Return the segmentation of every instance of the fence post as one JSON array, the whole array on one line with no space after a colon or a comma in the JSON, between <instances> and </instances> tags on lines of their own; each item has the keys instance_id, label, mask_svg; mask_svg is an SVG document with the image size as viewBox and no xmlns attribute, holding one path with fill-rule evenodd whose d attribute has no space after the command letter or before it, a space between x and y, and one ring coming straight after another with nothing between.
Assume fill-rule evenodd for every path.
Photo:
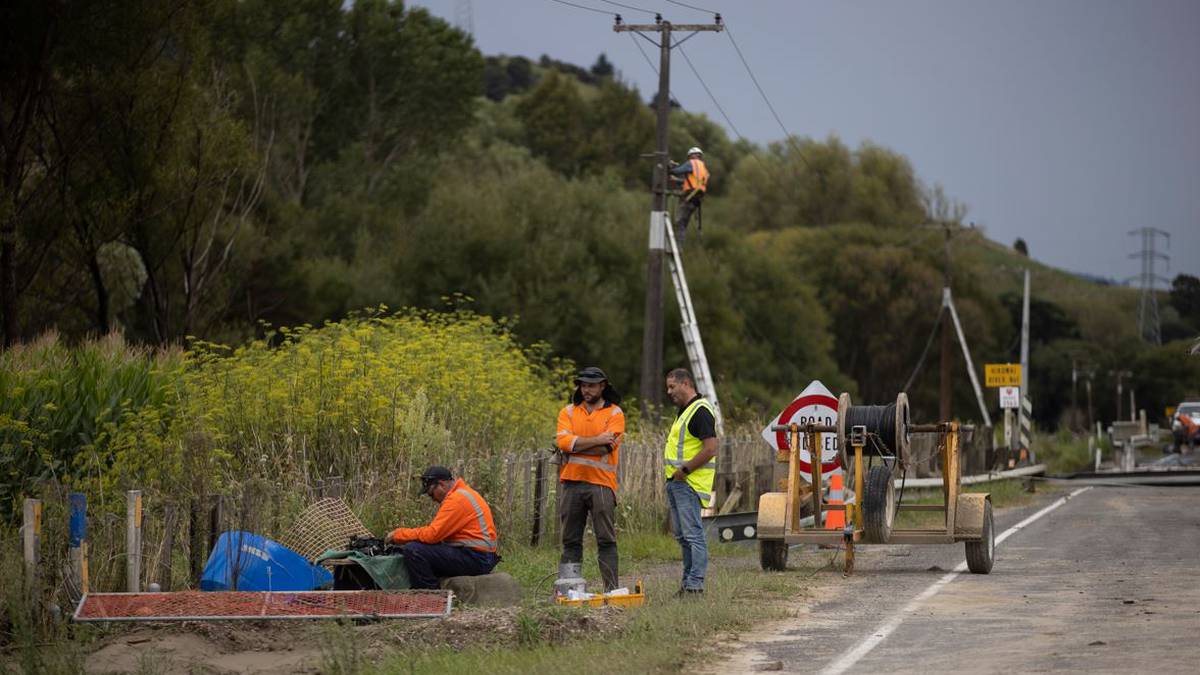
<instances>
[{"instance_id":1,"label":"fence post","mask_svg":"<svg viewBox=\"0 0 1200 675\"><path fill-rule=\"evenodd\" d=\"M203 556L203 538L201 528L203 504L200 496L192 496L189 512L189 567L190 581L198 586L202 574Z\"/></svg>"},{"instance_id":2,"label":"fence post","mask_svg":"<svg viewBox=\"0 0 1200 675\"><path fill-rule=\"evenodd\" d=\"M209 543L209 550L210 552L215 548L221 533L222 524L224 519L224 502L222 494L211 495L212 503L210 514Z\"/></svg>"},{"instance_id":3,"label":"fence post","mask_svg":"<svg viewBox=\"0 0 1200 675\"><path fill-rule=\"evenodd\" d=\"M42 518L42 500L31 498L25 498L23 509L23 552L26 575L27 590L31 599L36 603L39 590L41 522Z\"/></svg>"},{"instance_id":4,"label":"fence post","mask_svg":"<svg viewBox=\"0 0 1200 675\"><path fill-rule=\"evenodd\" d=\"M533 516L531 538L531 546L537 547L540 539L544 497L545 492L544 481L545 460L539 451L536 457L534 489Z\"/></svg>"},{"instance_id":5,"label":"fence post","mask_svg":"<svg viewBox=\"0 0 1200 675\"><path fill-rule=\"evenodd\" d=\"M176 514L176 508L174 504L165 504L164 509L164 535L161 554L159 561L159 583L161 591L168 592L172 590L172 553L174 541Z\"/></svg>"},{"instance_id":6,"label":"fence post","mask_svg":"<svg viewBox=\"0 0 1200 675\"><path fill-rule=\"evenodd\" d=\"M80 593L87 593L89 589L89 577L87 547L87 498L85 494L76 492L69 495L70 506L69 529L69 558L74 582L77 584Z\"/></svg>"},{"instance_id":7,"label":"fence post","mask_svg":"<svg viewBox=\"0 0 1200 675\"><path fill-rule=\"evenodd\" d=\"M140 592L140 579L142 555L142 492L138 490L127 491L127 518L126 539L127 561L127 591L133 593Z\"/></svg>"}]
</instances>

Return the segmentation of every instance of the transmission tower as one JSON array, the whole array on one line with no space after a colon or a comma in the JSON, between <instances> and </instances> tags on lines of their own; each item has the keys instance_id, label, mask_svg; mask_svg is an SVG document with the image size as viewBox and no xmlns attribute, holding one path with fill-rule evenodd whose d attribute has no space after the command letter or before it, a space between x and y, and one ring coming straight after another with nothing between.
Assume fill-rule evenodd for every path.
<instances>
[{"instance_id":1,"label":"transmission tower","mask_svg":"<svg viewBox=\"0 0 1200 675\"><path fill-rule=\"evenodd\" d=\"M1146 340L1155 344L1161 344L1160 319L1156 294L1158 283L1168 283L1167 279L1159 276L1155 273L1156 261L1160 259L1169 263L1169 256L1156 251L1156 243L1159 236L1164 237L1169 248L1170 233L1151 227L1143 227L1129 232L1129 236L1141 236L1141 248L1139 252L1130 254L1129 258L1141 258L1141 274L1128 280L1138 279L1141 291L1138 313L1138 324L1139 334Z\"/></svg>"}]
</instances>

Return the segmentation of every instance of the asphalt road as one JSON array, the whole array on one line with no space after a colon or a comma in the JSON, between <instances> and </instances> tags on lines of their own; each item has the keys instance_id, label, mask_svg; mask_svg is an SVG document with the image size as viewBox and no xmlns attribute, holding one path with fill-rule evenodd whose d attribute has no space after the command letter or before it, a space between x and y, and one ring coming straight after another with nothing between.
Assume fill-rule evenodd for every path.
<instances>
[{"instance_id":1,"label":"asphalt road","mask_svg":"<svg viewBox=\"0 0 1200 675\"><path fill-rule=\"evenodd\" d=\"M1091 487L1016 530L997 546L995 567L989 576L954 571L964 560L963 545L859 547L855 575L844 579L839 571L825 570L814 575L815 591L809 598L798 600L793 618L765 625L721 649L730 658L707 664L714 673L779 671L839 673L922 672L1200 672L1200 487ZM1034 506L996 513L997 536L1079 489L1069 485L1042 496ZM789 565L806 566L830 557L829 551L793 549Z\"/></svg>"}]
</instances>

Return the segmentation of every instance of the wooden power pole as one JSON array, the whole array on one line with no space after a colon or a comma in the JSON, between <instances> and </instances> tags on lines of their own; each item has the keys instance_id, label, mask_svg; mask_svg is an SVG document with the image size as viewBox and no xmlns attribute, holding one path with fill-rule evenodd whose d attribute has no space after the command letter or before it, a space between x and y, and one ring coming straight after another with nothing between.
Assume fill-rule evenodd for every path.
<instances>
[{"instance_id":1,"label":"wooden power pole","mask_svg":"<svg viewBox=\"0 0 1200 675\"><path fill-rule=\"evenodd\" d=\"M650 213L642 358L640 384L641 412L648 419L657 415L661 406L663 390L663 262L666 245L666 227L670 227L666 199L668 188L668 132L670 101L670 54L672 47L702 31L722 31L723 27L718 14L713 24L675 24L661 19L654 24L623 24L618 16L613 29L617 32L633 32L660 48L659 87L656 103L657 121L654 161L652 209ZM673 45L672 32L688 32L692 33ZM657 43L645 33L659 33Z\"/></svg>"}]
</instances>

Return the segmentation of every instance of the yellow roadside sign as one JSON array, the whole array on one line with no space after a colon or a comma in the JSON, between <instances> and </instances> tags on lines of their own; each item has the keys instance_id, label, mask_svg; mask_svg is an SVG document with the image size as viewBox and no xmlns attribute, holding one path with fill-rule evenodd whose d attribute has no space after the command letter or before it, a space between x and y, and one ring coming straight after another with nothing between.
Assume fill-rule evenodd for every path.
<instances>
[{"instance_id":1,"label":"yellow roadside sign","mask_svg":"<svg viewBox=\"0 0 1200 675\"><path fill-rule=\"evenodd\" d=\"M1020 364L985 364L985 378L987 387L1002 387L1019 386L1021 378L1021 368Z\"/></svg>"}]
</instances>

